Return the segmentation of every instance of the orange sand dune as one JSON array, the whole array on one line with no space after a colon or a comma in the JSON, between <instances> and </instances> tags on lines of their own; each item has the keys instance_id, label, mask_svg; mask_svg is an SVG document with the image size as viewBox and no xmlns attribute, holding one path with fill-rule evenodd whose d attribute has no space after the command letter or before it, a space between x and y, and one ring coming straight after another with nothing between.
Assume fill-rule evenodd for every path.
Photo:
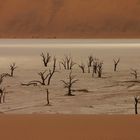
<instances>
[{"instance_id":1,"label":"orange sand dune","mask_svg":"<svg viewBox=\"0 0 140 140\"><path fill-rule=\"evenodd\" d=\"M9 0L1 1L0 10L0 37L3 38L116 38L114 37L121 38L140 38L140 15L139 17L140 9L140 4L139 0L38 0Z\"/></svg>"},{"instance_id":2,"label":"orange sand dune","mask_svg":"<svg viewBox=\"0 0 140 140\"><path fill-rule=\"evenodd\" d=\"M0 139L5 140L140 140L140 116L104 116L72 115L67 116L65 115L32 115L16 116L12 115L8 116L2 115L0 117L0 130L1 134Z\"/></svg>"}]
</instances>

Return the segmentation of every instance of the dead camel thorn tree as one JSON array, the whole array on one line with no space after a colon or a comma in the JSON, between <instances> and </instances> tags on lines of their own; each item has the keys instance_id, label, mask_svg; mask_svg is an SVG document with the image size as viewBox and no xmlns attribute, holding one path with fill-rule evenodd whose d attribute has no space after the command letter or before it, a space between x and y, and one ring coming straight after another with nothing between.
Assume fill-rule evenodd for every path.
<instances>
[{"instance_id":1,"label":"dead camel thorn tree","mask_svg":"<svg viewBox=\"0 0 140 140\"><path fill-rule=\"evenodd\" d=\"M114 63L114 71L117 71L117 67L120 61L120 58L116 59L117 60L113 59Z\"/></svg>"},{"instance_id":2,"label":"dead camel thorn tree","mask_svg":"<svg viewBox=\"0 0 140 140\"><path fill-rule=\"evenodd\" d=\"M93 56L91 54L88 58L88 63L89 67L91 67L93 62Z\"/></svg>"},{"instance_id":3,"label":"dead camel thorn tree","mask_svg":"<svg viewBox=\"0 0 140 140\"><path fill-rule=\"evenodd\" d=\"M46 55L43 53L42 52L40 56L42 57L42 60L45 67L47 67L49 62L50 62L51 58L50 54L48 52Z\"/></svg>"},{"instance_id":4,"label":"dead camel thorn tree","mask_svg":"<svg viewBox=\"0 0 140 140\"><path fill-rule=\"evenodd\" d=\"M137 70L133 69L131 69L132 73L131 71L131 75L133 75L136 80L138 77L138 75Z\"/></svg>"},{"instance_id":5,"label":"dead camel thorn tree","mask_svg":"<svg viewBox=\"0 0 140 140\"><path fill-rule=\"evenodd\" d=\"M90 73L90 69L92 66L93 60L93 56L91 54L88 58L87 66L88 68L88 73Z\"/></svg>"},{"instance_id":6,"label":"dead camel thorn tree","mask_svg":"<svg viewBox=\"0 0 140 140\"><path fill-rule=\"evenodd\" d=\"M135 98L134 96L135 104L135 114L138 114L138 103L140 103L140 99L137 95Z\"/></svg>"},{"instance_id":7,"label":"dead camel thorn tree","mask_svg":"<svg viewBox=\"0 0 140 140\"><path fill-rule=\"evenodd\" d=\"M80 69L81 69L84 74L85 72L85 66L82 62L81 65L78 65Z\"/></svg>"},{"instance_id":8,"label":"dead camel thorn tree","mask_svg":"<svg viewBox=\"0 0 140 140\"><path fill-rule=\"evenodd\" d=\"M46 74L46 70L43 72L38 73L38 74L40 77L42 81L41 83L42 85L46 85L45 82L47 79L49 75L50 74L44 75Z\"/></svg>"},{"instance_id":9,"label":"dead camel thorn tree","mask_svg":"<svg viewBox=\"0 0 140 140\"><path fill-rule=\"evenodd\" d=\"M71 70L76 63L71 59L73 58L69 56L65 56L62 60L61 62L60 60L60 64L62 64L62 66L63 66L65 70Z\"/></svg>"},{"instance_id":10,"label":"dead camel thorn tree","mask_svg":"<svg viewBox=\"0 0 140 140\"><path fill-rule=\"evenodd\" d=\"M11 73L10 71L10 76L13 77L14 75L14 71L17 67L15 63L14 63L10 65L10 69Z\"/></svg>"},{"instance_id":11,"label":"dead camel thorn tree","mask_svg":"<svg viewBox=\"0 0 140 140\"><path fill-rule=\"evenodd\" d=\"M46 70L42 72L40 72L38 73L39 77L40 75L41 81L37 80L31 81L28 83L38 83L42 85L46 85L46 83L45 83L47 79L50 74L46 74L47 70Z\"/></svg>"},{"instance_id":12,"label":"dead camel thorn tree","mask_svg":"<svg viewBox=\"0 0 140 140\"><path fill-rule=\"evenodd\" d=\"M0 76L0 84L2 84L4 78L8 76L11 76L7 73L2 73Z\"/></svg>"},{"instance_id":13,"label":"dead camel thorn tree","mask_svg":"<svg viewBox=\"0 0 140 140\"><path fill-rule=\"evenodd\" d=\"M93 71L96 75L97 72L97 69L99 60L96 58L94 58L93 61Z\"/></svg>"},{"instance_id":14,"label":"dead camel thorn tree","mask_svg":"<svg viewBox=\"0 0 140 140\"><path fill-rule=\"evenodd\" d=\"M93 61L93 66L92 77L94 77L94 74L97 74L98 62L100 61L96 58L94 58Z\"/></svg>"},{"instance_id":15,"label":"dead camel thorn tree","mask_svg":"<svg viewBox=\"0 0 140 140\"><path fill-rule=\"evenodd\" d=\"M54 56L54 60L53 58L54 62L52 71L51 69L49 69L49 73L45 73L48 71L46 70L42 72L39 72L38 75L40 76L41 80L40 81L38 80L31 81L27 84L21 84L23 85L27 85L27 86L31 84L31 83L36 84L34 83L38 83L42 85L46 85L46 81L47 81L47 85L50 85L51 79L54 74L56 71L55 72L56 66L56 59Z\"/></svg>"},{"instance_id":16,"label":"dead camel thorn tree","mask_svg":"<svg viewBox=\"0 0 140 140\"><path fill-rule=\"evenodd\" d=\"M50 85L51 79L54 74L56 71L56 58L54 56L53 63L53 69L48 71L50 72L49 73L47 85Z\"/></svg>"},{"instance_id":17,"label":"dead camel thorn tree","mask_svg":"<svg viewBox=\"0 0 140 140\"><path fill-rule=\"evenodd\" d=\"M97 66L97 70L98 76L100 79L102 77L102 73L103 67L102 69L103 65L103 62L99 62Z\"/></svg>"},{"instance_id":18,"label":"dead camel thorn tree","mask_svg":"<svg viewBox=\"0 0 140 140\"><path fill-rule=\"evenodd\" d=\"M72 93L72 88L74 84L79 80L74 78L76 77L72 75L72 70L69 74L68 81L61 80L64 84L64 88L67 88L68 89L68 93L66 95L70 96L74 96Z\"/></svg>"},{"instance_id":19,"label":"dead camel thorn tree","mask_svg":"<svg viewBox=\"0 0 140 140\"><path fill-rule=\"evenodd\" d=\"M5 103L5 92L6 94L5 88L0 88L0 104Z\"/></svg>"}]
</instances>

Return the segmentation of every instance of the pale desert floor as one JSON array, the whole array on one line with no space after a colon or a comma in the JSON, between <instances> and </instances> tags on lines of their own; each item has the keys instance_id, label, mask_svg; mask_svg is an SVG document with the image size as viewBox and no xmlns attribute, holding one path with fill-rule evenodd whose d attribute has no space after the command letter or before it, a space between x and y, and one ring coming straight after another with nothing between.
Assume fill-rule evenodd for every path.
<instances>
[{"instance_id":1,"label":"pale desert floor","mask_svg":"<svg viewBox=\"0 0 140 140\"><path fill-rule=\"evenodd\" d=\"M134 80L133 76L129 73L131 68L137 69L139 75L140 67L140 49L136 48L130 48L113 48L115 49L107 48L99 48L101 49L93 48L77 48L73 49L67 48L35 48L31 47L27 48L15 48L17 47L9 48L0 48L0 73L9 72L9 64L15 61L18 67L15 71L15 76L12 78L8 77L4 79L4 81L1 86L6 88L6 103L0 104L0 112L6 114L32 114L36 113L59 114L134 114L134 96L140 95L140 83L136 82L123 82ZM45 51L49 52L53 56L55 55L59 62L64 55L71 55L74 61L79 64L82 62L86 64L88 56L92 54L93 56L98 58L104 61L103 70L103 78L92 78L91 74L87 73L87 69L85 74L82 73L78 66L75 65L73 69L73 73L79 81L72 88L76 90L85 89L89 92L74 92L75 96L70 97L65 95L67 91L63 86L63 84L60 80L66 79L70 71L67 71L63 69L59 70L59 66L57 63L57 68L58 72L53 76L51 84L49 87L45 86L21 86L21 83L26 83L32 80L38 80L39 78L37 73L45 69L40 56L41 52L45 52ZM113 72L113 58L117 58L120 57L121 59L117 72ZM50 93L50 100L51 106L46 106L46 88L48 88ZM51 64L49 64L49 68L51 68ZM140 77L138 77L138 82L140 79Z\"/></svg>"}]
</instances>

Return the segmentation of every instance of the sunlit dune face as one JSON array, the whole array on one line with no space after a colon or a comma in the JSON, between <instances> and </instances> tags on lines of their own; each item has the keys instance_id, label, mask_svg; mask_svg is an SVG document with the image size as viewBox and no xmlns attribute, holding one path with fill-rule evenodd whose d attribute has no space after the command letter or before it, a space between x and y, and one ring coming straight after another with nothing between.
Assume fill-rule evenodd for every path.
<instances>
[{"instance_id":1,"label":"sunlit dune face","mask_svg":"<svg viewBox=\"0 0 140 140\"><path fill-rule=\"evenodd\" d=\"M122 38L135 38L140 37L140 19L139 14L140 10L140 2L137 0L113 0L115 1L109 0L99 0L101 1L95 0L42 0L38 1L36 0L32 1L32 0L28 1L26 0L22 1L14 0L1 1L0 12L1 21L0 24L0 37L5 38L48 38L92 38L96 37L101 38L115 38L113 37Z\"/></svg>"}]
</instances>

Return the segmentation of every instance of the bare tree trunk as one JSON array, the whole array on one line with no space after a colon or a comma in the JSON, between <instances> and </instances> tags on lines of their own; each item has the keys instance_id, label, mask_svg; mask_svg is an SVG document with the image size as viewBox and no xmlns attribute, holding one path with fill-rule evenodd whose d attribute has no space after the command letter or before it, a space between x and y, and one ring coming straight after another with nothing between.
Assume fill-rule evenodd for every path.
<instances>
[{"instance_id":1,"label":"bare tree trunk","mask_svg":"<svg viewBox=\"0 0 140 140\"><path fill-rule=\"evenodd\" d=\"M136 97L134 98L135 100L135 114L138 114L138 105L140 98Z\"/></svg>"},{"instance_id":2,"label":"bare tree trunk","mask_svg":"<svg viewBox=\"0 0 140 140\"><path fill-rule=\"evenodd\" d=\"M71 91L71 87L69 85L68 92L68 96L72 96Z\"/></svg>"},{"instance_id":3,"label":"bare tree trunk","mask_svg":"<svg viewBox=\"0 0 140 140\"><path fill-rule=\"evenodd\" d=\"M117 64L114 64L114 71L117 71Z\"/></svg>"},{"instance_id":4,"label":"bare tree trunk","mask_svg":"<svg viewBox=\"0 0 140 140\"><path fill-rule=\"evenodd\" d=\"M100 78L102 77L102 73L100 71L98 74L99 79Z\"/></svg>"},{"instance_id":5,"label":"bare tree trunk","mask_svg":"<svg viewBox=\"0 0 140 140\"><path fill-rule=\"evenodd\" d=\"M11 77L13 77L13 70L11 70Z\"/></svg>"},{"instance_id":6,"label":"bare tree trunk","mask_svg":"<svg viewBox=\"0 0 140 140\"><path fill-rule=\"evenodd\" d=\"M49 91L50 90L46 89L47 95L47 104L45 105L50 105L49 96Z\"/></svg>"},{"instance_id":7,"label":"bare tree trunk","mask_svg":"<svg viewBox=\"0 0 140 140\"><path fill-rule=\"evenodd\" d=\"M120 58L116 60L114 58L114 71L117 71L117 67L120 61Z\"/></svg>"},{"instance_id":8,"label":"bare tree trunk","mask_svg":"<svg viewBox=\"0 0 140 140\"><path fill-rule=\"evenodd\" d=\"M138 112L138 104L140 100L140 98L138 97L134 97L135 101L135 113L137 116Z\"/></svg>"},{"instance_id":9,"label":"bare tree trunk","mask_svg":"<svg viewBox=\"0 0 140 140\"><path fill-rule=\"evenodd\" d=\"M101 78L102 76L102 70L103 62L99 62L97 67L98 77Z\"/></svg>"},{"instance_id":10,"label":"bare tree trunk","mask_svg":"<svg viewBox=\"0 0 140 140\"><path fill-rule=\"evenodd\" d=\"M3 93L3 103L5 103L5 93Z\"/></svg>"},{"instance_id":11,"label":"bare tree trunk","mask_svg":"<svg viewBox=\"0 0 140 140\"><path fill-rule=\"evenodd\" d=\"M138 103L135 103L135 114L138 114L137 107Z\"/></svg>"},{"instance_id":12,"label":"bare tree trunk","mask_svg":"<svg viewBox=\"0 0 140 140\"><path fill-rule=\"evenodd\" d=\"M85 73L85 65L83 63L80 65L78 65L79 67L82 71L82 73Z\"/></svg>"}]
</instances>

